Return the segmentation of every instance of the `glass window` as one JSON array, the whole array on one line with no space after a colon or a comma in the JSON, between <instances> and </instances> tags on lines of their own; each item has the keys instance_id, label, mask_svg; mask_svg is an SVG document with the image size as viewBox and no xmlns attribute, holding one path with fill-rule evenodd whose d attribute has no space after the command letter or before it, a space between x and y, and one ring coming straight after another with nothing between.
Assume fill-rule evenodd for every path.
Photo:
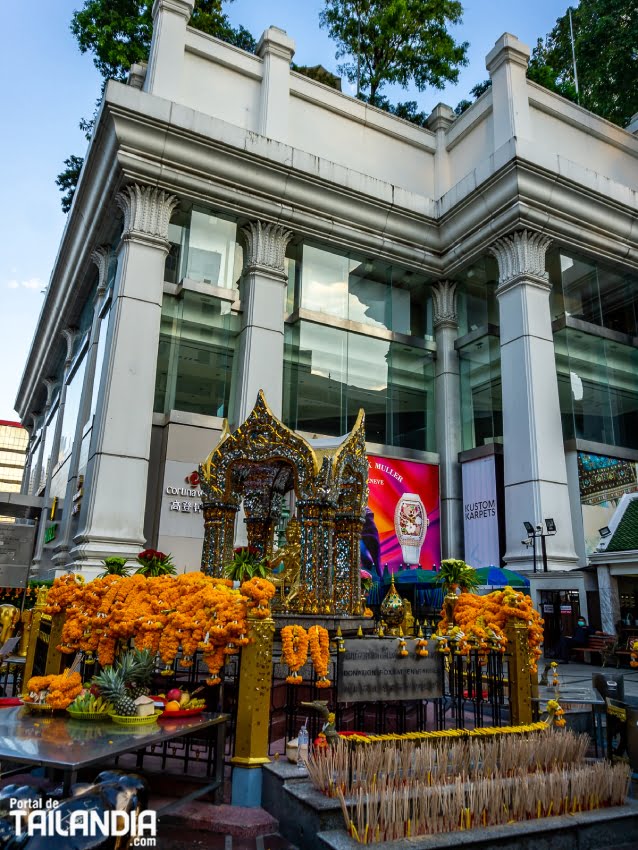
<instances>
[{"instance_id":1,"label":"glass window","mask_svg":"<svg viewBox=\"0 0 638 850\"><path fill-rule=\"evenodd\" d=\"M83 355L81 360L76 366L67 384L67 389L60 443L59 462L63 460L72 450L73 443L78 415L87 357Z\"/></svg>"},{"instance_id":2,"label":"glass window","mask_svg":"<svg viewBox=\"0 0 638 850\"><path fill-rule=\"evenodd\" d=\"M110 313L110 306L109 309L100 319L100 325L93 384L92 393L91 406L89 416L89 421L95 415L99 393L102 371L104 360L108 330L108 324Z\"/></svg>"},{"instance_id":3,"label":"glass window","mask_svg":"<svg viewBox=\"0 0 638 850\"><path fill-rule=\"evenodd\" d=\"M459 337L489 325L499 326L499 318L498 303L496 297L496 289L498 285L498 266L495 258L488 256L480 259L458 275L459 284L457 289L458 297Z\"/></svg>"},{"instance_id":4,"label":"glass window","mask_svg":"<svg viewBox=\"0 0 638 850\"><path fill-rule=\"evenodd\" d=\"M178 283L185 278L224 288L231 288L236 285L242 269L242 249L237 243L237 228L236 223L219 218L208 211L196 207L187 212L180 211L174 215L169 226L169 238L170 248L165 265L165 281L173 283Z\"/></svg>"},{"instance_id":5,"label":"glass window","mask_svg":"<svg viewBox=\"0 0 638 850\"><path fill-rule=\"evenodd\" d=\"M432 354L425 350L305 321L286 326L284 365L284 419L290 427L306 432L335 436L348 432L354 424L360 408L364 408L366 415L366 437L369 442L432 451L435 443L433 397L434 379Z\"/></svg>"},{"instance_id":6,"label":"glass window","mask_svg":"<svg viewBox=\"0 0 638 850\"><path fill-rule=\"evenodd\" d=\"M637 315L638 311L638 282L635 275L615 270L588 259L567 253L560 249L552 249L547 256L547 267L552 285L551 302L552 318L568 316L629 335L636 335L638 331Z\"/></svg>"},{"instance_id":7,"label":"glass window","mask_svg":"<svg viewBox=\"0 0 638 850\"><path fill-rule=\"evenodd\" d=\"M300 303L298 282L295 293L296 305L308 310L325 314L361 324L422 338L432 335L431 325L430 288L426 276L391 266L386 261L363 259L335 253L310 245L303 245L302 250ZM289 285L289 303L291 298Z\"/></svg>"},{"instance_id":8,"label":"glass window","mask_svg":"<svg viewBox=\"0 0 638 850\"><path fill-rule=\"evenodd\" d=\"M484 445L502 441L503 435L502 412L502 395L500 365L500 342L497 337L487 335L465 346L459 351L461 396L462 448L466 450Z\"/></svg>"},{"instance_id":9,"label":"glass window","mask_svg":"<svg viewBox=\"0 0 638 850\"><path fill-rule=\"evenodd\" d=\"M638 448L638 388L635 379L638 368L638 349L567 327L554 335L555 353L564 438L578 438L633 449Z\"/></svg>"},{"instance_id":10,"label":"glass window","mask_svg":"<svg viewBox=\"0 0 638 850\"><path fill-rule=\"evenodd\" d=\"M185 290L179 299L166 295L163 301L155 395L154 411L166 413L173 409L218 416L227 416L230 397L232 367L236 334L239 328L238 316L232 314L230 302Z\"/></svg>"}]
</instances>

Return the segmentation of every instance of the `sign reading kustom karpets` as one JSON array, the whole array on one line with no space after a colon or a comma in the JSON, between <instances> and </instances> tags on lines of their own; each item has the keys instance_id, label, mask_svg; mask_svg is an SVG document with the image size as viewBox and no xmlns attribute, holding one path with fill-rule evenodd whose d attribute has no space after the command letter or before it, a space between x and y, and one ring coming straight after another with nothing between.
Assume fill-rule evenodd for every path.
<instances>
[{"instance_id":1,"label":"sign reading kustom karpets","mask_svg":"<svg viewBox=\"0 0 638 850\"><path fill-rule=\"evenodd\" d=\"M436 641L428 641L429 657L419 657L412 651L405 658L397 655L397 638L380 638L346 639L344 643L345 651L338 654L337 684L337 698L339 702L388 701L437 698L444 695L443 656L436 652ZM408 648L413 641L407 638Z\"/></svg>"},{"instance_id":2,"label":"sign reading kustom karpets","mask_svg":"<svg viewBox=\"0 0 638 850\"><path fill-rule=\"evenodd\" d=\"M495 461L494 455L470 461L462 464L463 507L464 519L465 561L476 569L500 564L500 547L497 502L497 491Z\"/></svg>"}]
</instances>

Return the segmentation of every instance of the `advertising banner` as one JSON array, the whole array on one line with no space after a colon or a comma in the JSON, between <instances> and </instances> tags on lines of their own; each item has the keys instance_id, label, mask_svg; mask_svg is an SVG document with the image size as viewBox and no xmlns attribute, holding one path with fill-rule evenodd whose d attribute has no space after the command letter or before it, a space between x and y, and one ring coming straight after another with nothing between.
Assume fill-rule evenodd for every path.
<instances>
[{"instance_id":1,"label":"advertising banner","mask_svg":"<svg viewBox=\"0 0 638 850\"><path fill-rule=\"evenodd\" d=\"M578 472L586 555L593 554L601 540L599 529L609 524L623 494L636 492L638 488L637 466L635 462L586 452L578 452Z\"/></svg>"},{"instance_id":2,"label":"advertising banner","mask_svg":"<svg viewBox=\"0 0 638 850\"><path fill-rule=\"evenodd\" d=\"M418 566L429 570L440 561L439 492L439 466L429 464L369 455L369 498L367 514L362 534L362 566L371 572L374 578L381 574L386 563L390 572Z\"/></svg>"},{"instance_id":3,"label":"advertising banner","mask_svg":"<svg viewBox=\"0 0 638 850\"><path fill-rule=\"evenodd\" d=\"M494 456L490 456L462 463L462 477L465 549L465 562L476 568L480 568L500 564L500 548L498 520L495 460Z\"/></svg>"}]
</instances>

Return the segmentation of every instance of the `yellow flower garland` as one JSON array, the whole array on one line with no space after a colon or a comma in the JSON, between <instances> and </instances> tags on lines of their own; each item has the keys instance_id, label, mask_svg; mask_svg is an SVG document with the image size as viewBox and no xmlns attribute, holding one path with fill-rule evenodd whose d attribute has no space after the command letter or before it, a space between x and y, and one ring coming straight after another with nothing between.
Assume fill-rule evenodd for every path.
<instances>
[{"instance_id":1,"label":"yellow flower garland","mask_svg":"<svg viewBox=\"0 0 638 850\"><path fill-rule=\"evenodd\" d=\"M331 687L331 681L327 678L328 666L330 657L329 646L329 635L327 630L320 626L315 625L310 628L308 634L310 653L317 677L316 688L326 688Z\"/></svg>"},{"instance_id":2,"label":"yellow flower garland","mask_svg":"<svg viewBox=\"0 0 638 850\"><path fill-rule=\"evenodd\" d=\"M308 634L302 626L296 625L282 627L280 632L282 641L282 654L286 663L290 670L290 674L286 678L286 683L298 685L302 683L303 679L298 672L306 663L308 656L309 639Z\"/></svg>"}]
</instances>

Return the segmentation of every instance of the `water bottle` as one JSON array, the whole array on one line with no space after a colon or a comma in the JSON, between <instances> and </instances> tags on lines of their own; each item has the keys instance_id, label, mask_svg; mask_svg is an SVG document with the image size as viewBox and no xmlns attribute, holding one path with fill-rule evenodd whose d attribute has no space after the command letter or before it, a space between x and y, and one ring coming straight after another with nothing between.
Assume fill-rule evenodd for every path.
<instances>
[{"instance_id":1,"label":"water bottle","mask_svg":"<svg viewBox=\"0 0 638 850\"><path fill-rule=\"evenodd\" d=\"M307 719L305 724L300 728L298 738L297 763L298 767L305 767L308 759L309 751L309 736L307 726Z\"/></svg>"}]
</instances>

